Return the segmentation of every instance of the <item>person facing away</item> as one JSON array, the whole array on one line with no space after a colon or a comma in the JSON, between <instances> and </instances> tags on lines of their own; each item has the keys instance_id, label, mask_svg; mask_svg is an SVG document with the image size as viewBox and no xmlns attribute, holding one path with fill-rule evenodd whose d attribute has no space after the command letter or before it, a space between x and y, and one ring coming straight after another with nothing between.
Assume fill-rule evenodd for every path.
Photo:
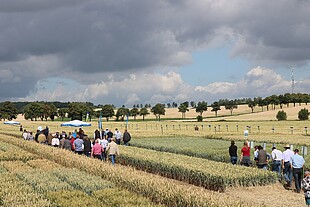
<instances>
[{"instance_id":1,"label":"person facing away","mask_svg":"<svg viewBox=\"0 0 310 207\"><path fill-rule=\"evenodd\" d=\"M260 144L258 147L258 151L257 164L258 168L261 169L267 170L268 168L268 162L267 153Z\"/></svg>"},{"instance_id":2,"label":"person facing away","mask_svg":"<svg viewBox=\"0 0 310 207\"><path fill-rule=\"evenodd\" d=\"M114 133L114 134L116 140L116 144L120 145L122 137L122 135L120 131L119 131L117 127Z\"/></svg>"},{"instance_id":3,"label":"person facing away","mask_svg":"<svg viewBox=\"0 0 310 207\"><path fill-rule=\"evenodd\" d=\"M248 166L246 167L250 166L251 162L250 157L250 147L248 146L248 142L246 141L245 140L243 148L241 150L241 158L240 156L241 165Z\"/></svg>"},{"instance_id":4,"label":"person facing away","mask_svg":"<svg viewBox=\"0 0 310 207\"><path fill-rule=\"evenodd\" d=\"M309 207L310 205L310 171L306 171L304 174L304 177L301 183L301 187L304 192L305 200L307 206Z\"/></svg>"},{"instance_id":5,"label":"person facing away","mask_svg":"<svg viewBox=\"0 0 310 207\"><path fill-rule=\"evenodd\" d=\"M99 138L95 140L95 143L92 149L92 157L102 160L102 156L103 148L100 144L100 140Z\"/></svg>"},{"instance_id":6,"label":"person facing away","mask_svg":"<svg viewBox=\"0 0 310 207\"><path fill-rule=\"evenodd\" d=\"M91 144L91 142L89 138L87 137L89 136L84 136L83 141L84 139L84 141L83 145L84 143L84 147L83 151L84 149L84 153L87 157L91 157L91 147L92 149Z\"/></svg>"},{"instance_id":7,"label":"person facing away","mask_svg":"<svg viewBox=\"0 0 310 207\"><path fill-rule=\"evenodd\" d=\"M294 154L291 158L290 164L291 164L293 175L295 182L295 186L297 194L298 193L300 193L301 188L301 184L303 168L305 161L303 157L299 155L299 150L297 149L294 150Z\"/></svg>"},{"instance_id":8,"label":"person facing away","mask_svg":"<svg viewBox=\"0 0 310 207\"><path fill-rule=\"evenodd\" d=\"M272 151L271 156L273 164L272 167L273 169L272 170L273 172L277 172L278 174L278 178L281 179L282 171L282 158L283 156L281 151L277 149L275 148L277 147L272 147Z\"/></svg>"},{"instance_id":9,"label":"person facing away","mask_svg":"<svg viewBox=\"0 0 310 207\"><path fill-rule=\"evenodd\" d=\"M82 155L84 151L83 149L84 141L79 137L81 136L77 135L77 138L74 140L73 145L75 152L76 153Z\"/></svg>"},{"instance_id":10,"label":"person facing away","mask_svg":"<svg viewBox=\"0 0 310 207\"><path fill-rule=\"evenodd\" d=\"M109 154L110 160L111 158L111 162L114 166L115 163L116 155L119 155L119 151L118 146L115 142L115 139L113 138L111 138L111 142L108 144L107 149L107 150Z\"/></svg>"},{"instance_id":11,"label":"person facing away","mask_svg":"<svg viewBox=\"0 0 310 207\"><path fill-rule=\"evenodd\" d=\"M63 142L62 148L67 149L65 150L70 150L71 152L72 148L72 144L70 140L69 141L69 137L65 137L64 144Z\"/></svg>"},{"instance_id":12,"label":"person facing away","mask_svg":"<svg viewBox=\"0 0 310 207\"><path fill-rule=\"evenodd\" d=\"M123 134L123 141L125 146L128 146L131 139L131 136L127 129L126 128Z\"/></svg>"},{"instance_id":13,"label":"person facing away","mask_svg":"<svg viewBox=\"0 0 310 207\"><path fill-rule=\"evenodd\" d=\"M237 146L236 146L234 141L231 141L231 146L229 148L229 153L231 160L231 162L234 166L237 162Z\"/></svg>"},{"instance_id":14,"label":"person facing away","mask_svg":"<svg viewBox=\"0 0 310 207\"><path fill-rule=\"evenodd\" d=\"M107 153L106 149L108 145L108 142L105 136L100 140L99 141L100 146L101 145L103 149L102 154L102 159L105 161L107 157L106 154Z\"/></svg>"},{"instance_id":15,"label":"person facing away","mask_svg":"<svg viewBox=\"0 0 310 207\"><path fill-rule=\"evenodd\" d=\"M112 136L113 138L113 134L110 129L107 133L107 138L108 142L111 142Z\"/></svg>"},{"instance_id":16,"label":"person facing away","mask_svg":"<svg viewBox=\"0 0 310 207\"><path fill-rule=\"evenodd\" d=\"M291 187L293 174L292 175L292 170L290 162L291 161L291 157L295 154L294 153L290 148L289 144L286 144L284 147L285 151L283 151L282 156L282 163L283 175L287 183L286 185L287 187Z\"/></svg>"},{"instance_id":17,"label":"person facing away","mask_svg":"<svg viewBox=\"0 0 310 207\"><path fill-rule=\"evenodd\" d=\"M100 132L97 128L94 133L94 136L95 140L101 137L100 134Z\"/></svg>"}]
</instances>

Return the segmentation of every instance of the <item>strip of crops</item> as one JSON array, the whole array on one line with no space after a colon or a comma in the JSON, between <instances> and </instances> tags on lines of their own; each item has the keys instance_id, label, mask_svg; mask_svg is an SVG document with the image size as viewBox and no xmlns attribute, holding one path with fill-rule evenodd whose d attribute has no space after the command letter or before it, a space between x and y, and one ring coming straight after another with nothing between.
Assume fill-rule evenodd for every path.
<instances>
[{"instance_id":1,"label":"strip of crops","mask_svg":"<svg viewBox=\"0 0 310 207\"><path fill-rule=\"evenodd\" d=\"M8 144L0 141L0 161L5 161L16 160L27 161L32 159L36 159L37 157L36 155L29 153L24 150L20 149L20 148L13 145Z\"/></svg>"},{"instance_id":2,"label":"strip of crops","mask_svg":"<svg viewBox=\"0 0 310 207\"><path fill-rule=\"evenodd\" d=\"M99 160L92 159L74 154L68 151L28 142L10 138L11 137L5 139L0 136L0 140L8 142L20 147L30 152L67 167L74 167L87 172L92 175L95 174L114 183L120 187L137 193L150 199L154 202L164 204L170 207L191 206L195 207L208 206L251 206L251 204L238 201L233 201L227 198L223 200L223 195L205 190L201 188L182 183L159 176L136 170L132 168L124 166L112 166L111 164L102 162Z\"/></svg>"},{"instance_id":3,"label":"strip of crops","mask_svg":"<svg viewBox=\"0 0 310 207\"><path fill-rule=\"evenodd\" d=\"M93 206L107 206L112 204L115 206L155 206L148 200L140 196L138 196L125 190L113 187L111 183L95 175L90 175L82 171L75 169L70 169L58 166L47 160L32 160L26 163L18 161L1 162L0 168L3 172L5 176L17 178L23 185L31 186L37 194L48 199L50 201L49 205L41 205L44 206ZM6 206L12 206L12 201L3 199ZM109 192L114 192L113 198L101 193L107 193Z\"/></svg>"},{"instance_id":4,"label":"strip of crops","mask_svg":"<svg viewBox=\"0 0 310 207\"><path fill-rule=\"evenodd\" d=\"M157 151L168 152L179 154L203 158L212 160L220 162L229 162L230 160L228 153L228 147L230 146L230 142L219 140L199 138L186 138L184 137L174 138L145 138L135 139L131 141L131 145L137 147L155 150Z\"/></svg>"},{"instance_id":5,"label":"strip of crops","mask_svg":"<svg viewBox=\"0 0 310 207\"><path fill-rule=\"evenodd\" d=\"M28 206L37 207L41 207L56 206L46 198L36 192L35 191L32 187L21 181L16 178L1 165L0 166L0 206L9 206L30 207Z\"/></svg>"},{"instance_id":6,"label":"strip of crops","mask_svg":"<svg viewBox=\"0 0 310 207\"><path fill-rule=\"evenodd\" d=\"M118 159L120 163L133 166L139 169L154 173L157 173L164 176L182 181L185 181L195 185L204 187L211 190L215 190L224 191L226 187L237 186L250 186L265 185L277 182L276 174L269 171L259 170L255 168L249 168L241 166L236 166L225 163L221 163L200 158L190 157L188 156L162 152L133 147L128 147L120 146L122 152Z\"/></svg>"}]
</instances>

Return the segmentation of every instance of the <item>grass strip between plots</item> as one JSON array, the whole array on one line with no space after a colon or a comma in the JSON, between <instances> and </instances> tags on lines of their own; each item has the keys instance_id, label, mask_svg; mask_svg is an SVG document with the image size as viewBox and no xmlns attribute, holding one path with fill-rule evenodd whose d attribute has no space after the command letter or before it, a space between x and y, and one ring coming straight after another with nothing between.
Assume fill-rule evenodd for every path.
<instances>
[{"instance_id":1,"label":"grass strip between plots","mask_svg":"<svg viewBox=\"0 0 310 207\"><path fill-rule=\"evenodd\" d=\"M238 186L250 186L265 185L277 182L277 175L270 171L261 170L254 168L233 165L226 163L221 163L205 159L170 153L156 151L133 147L120 146L121 153L117 160L122 164L131 165L138 169L144 170L153 173L157 173L164 176L182 181L185 181L195 185L204 187L211 190L224 191L227 187Z\"/></svg>"}]
</instances>

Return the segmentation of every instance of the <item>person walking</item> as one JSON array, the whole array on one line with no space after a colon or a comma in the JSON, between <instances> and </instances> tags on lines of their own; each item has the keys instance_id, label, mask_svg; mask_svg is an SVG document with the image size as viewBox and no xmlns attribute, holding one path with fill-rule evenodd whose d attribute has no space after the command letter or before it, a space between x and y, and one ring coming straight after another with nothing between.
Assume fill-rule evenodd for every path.
<instances>
[{"instance_id":1,"label":"person walking","mask_svg":"<svg viewBox=\"0 0 310 207\"><path fill-rule=\"evenodd\" d=\"M304 173L304 177L301 183L301 188L303 189L305 198L306 205L309 207L310 205L310 171L307 171Z\"/></svg>"},{"instance_id":2,"label":"person walking","mask_svg":"<svg viewBox=\"0 0 310 207\"><path fill-rule=\"evenodd\" d=\"M303 168L305 161L303 157L299 155L299 150L297 149L294 150L294 154L291 158L291 159L290 163L293 170L293 175L295 182L295 186L297 194L298 193L300 193L301 187L301 182L302 178Z\"/></svg>"},{"instance_id":3,"label":"person walking","mask_svg":"<svg viewBox=\"0 0 310 207\"><path fill-rule=\"evenodd\" d=\"M100 140L99 138L95 140L95 143L92 149L92 157L94 157L94 158L102 160L102 156L103 148L100 144L100 142L99 144Z\"/></svg>"},{"instance_id":4,"label":"person walking","mask_svg":"<svg viewBox=\"0 0 310 207\"><path fill-rule=\"evenodd\" d=\"M273 164L272 165L272 170L273 172L277 172L278 174L278 178L281 179L282 175L282 158L283 156L281 151L276 149L276 147L272 147L272 151L271 156Z\"/></svg>"},{"instance_id":5,"label":"person walking","mask_svg":"<svg viewBox=\"0 0 310 207\"><path fill-rule=\"evenodd\" d=\"M116 140L116 144L120 145L121 144L122 134L118 129L117 127L114 133L115 138Z\"/></svg>"},{"instance_id":6,"label":"person walking","mask_svg":"<svg viewBox=\"0 0 310 207\"><path fill-rule=\"evenodd\" d=\"M289 144L287 144L284 146L285 150L282 154L282 161L283 175L286 181L287 182L286 187L291 187L293 174L292 175L292 170L290 162L291 161L291 157L295 154L294 153L290 148Z\"/></svg>"},{"instance_id":7,"label":"person walking","mask_svg":"<svg viewBox=\"0 0 310 207\"><path fill-rule=\"evenodd\" d=\"M78 155L82 155L84 152L83 148L84 142L80 137L78 134L75 140L74 139L73 145L75 153L80 154Z\"/></svg>"},{"instance_id":8,"label":"person walking","mask_svg":"<svg viewBox=\"0 0 310 207\"><path fill-rule=\"evenodd\" d=\"M92 146L90 145L92 145L90 140L88 136L84 135L83 142L84 140L84 146L83 151L84 149L84 153L87 157L91 157L91 152Z\"/></svg>"},{"instance_id":9,"label":"person walking","mask_svg":"<svg viewBox=\"0 0 310 207\"><path fill-rule=\"evenodd\" d=\"M63 148L67 150L72 150L72 144L68 137L65 137L64 144L63 142L62 148Z\"/></svg>"},{"instance_id":10,"label":"person walking","mask_svg":"<svg viewBox=\"0 0 310 207\"><path fill-rule=\"evenodd\" d=\"M102 160L106 161L107 156L107 152L106 149L108 145L108 142L105 136L99 141L99 142L103 149L102 154Z\"/></svg>"},{"instance_id":11,"label":"person walking","mask_svg":"<svg viewBox=\"0 0 310 207\"><path fill-rule=\"evenodd\" d=\"M109 156L111 160L112 165L116 164L115 163L116 155L119 155L119 151L118 146L115 142L115 139L113 138L111 138L111 142L108 144L107 149L107 150L109 154Z\"/></svg>"},{"instance_id":12,"label":"person walking","mask_svg":"<svg viewBox=\"0 0 310 207\"><path fill-rule=\"evenodd\" d=\"M251 162L250 157L250 147L248 145L248 141L245 141L244 144L243 148L241 150L241 155L240 157L241 165L248 166L246 167L250 166Z\"/></svg>"},{"instance_id":13,"label":"person walking","mask_svg":"<svg viewBox=\"0 0 310 207\"><path fill-rule=\"evenodd\" d=\"M229 153L231 160L231 162L234 166L237 162L237 146L236 146L234 141L231 141L231 146L229 148Z\"/></svg>"},{"instance_id":14,"label":"person walking","mask_svg":"<svg viewBox=\"0 0 310 207\"><path fill-rule=\"evenodd\" d=\"M130 139L131 141L131 136L127 129L126 128L123 134L123 141L125 146L128 146L129 144Z\"/></svg>"},{"instance_id":15,"label":"person walking","mask_svg":"<svg viewBox=\"0 0 310 207\"><path fill-rule=\"evenodd\" d=\"M268 168L268 162L267 153L260 144L258 147L257 165L257 166L260 170L261 169L267 170Z\"/></svg>"}]
</instances>

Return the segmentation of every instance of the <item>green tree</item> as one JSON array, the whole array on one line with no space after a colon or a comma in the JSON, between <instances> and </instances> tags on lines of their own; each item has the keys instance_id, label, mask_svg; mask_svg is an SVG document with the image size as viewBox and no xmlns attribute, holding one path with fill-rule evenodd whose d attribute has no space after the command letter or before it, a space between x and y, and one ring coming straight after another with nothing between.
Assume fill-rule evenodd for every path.
<instances>
[{"instance_id":1,"label":"green tree","mask_svg":"<svg viewBox=\"0 0 310 207\"><path fill-rule=\"evenodd\" d=\"M109 119L113 117L115 113L114 112L114 107L112 105L108 104L107 104L103 106L102 109L102 117L105 117L108 122L109 120Z\"/></svg>"},{"instance_id":2,"label":"green tree","mask_svg":"<svg viewBox=\"0 0 310 207\"><path fill-rule=\"evenodd\" d=\"M182 115L182 118L185 118L185 114L188 110L189 112L188 106L185 106L187 105L183 103L179 105L181 106L178 107L180 113L181 111Z\"/></svg>"},{"instance_id":3,"label":"green tree","mask_svg":"<svg viewBox=\"0 0 310 207\"><path fill-rule=\"evenodd\" d=\"M122 107L118 109L115 116L116 116L116 121L119 121L119 118L121 118L121 121L124 121L124 117L127 116L129 116L130 112L129 114L129 109L124 107Z\"/></svg>"},{"instance_id":4,"label":"green tree","mask_svg":"<svg viewBox=\"0 0 310 207\"><path fill-rule=\"evenodd\" d=\"M68 117L72 119L70 120L74 120L77 119L82 121L84 117L86 120L86 116L88 112L90 114L92 113L92 109L84 103L78 102L73 102L68 105Z\"/></svg>"},{"instance_id":5,"label":"green tree","mask_svg":"<svg viewBox=\"0 0 310 207\"><path fill-rule=\"evenodd\" d=\"M305 109L301 109L298 113L298 119L301 120L308 120L309 118L309 113L308 109L304 108Z\"/></svg>"},{"instance_id":6,"label":"green tree","mask_svg":"<svg viewBox=\"0 0 310 207\"><path fill-rule=\"evenodd\" d=\"M141 116L142 116L144 122L144 120L146 115L150 114L147 108L143 107L145 108L141 108L139 114Z\"/></svg>"},{"instance_id":7,"label":"green tree","mask_svg":"<svg viewBox=\"0 0 310 207\"><path fill-rule=\"evenodd\" d=\"M31 103L25 106L23 116L24 114L24 118L28 120L29 118L32 121L37 121L37 117L38 118L41 116L42 112L42 104L41 104L37 102L32 102L34 103Z\"/></svg>"},{"instance_id":8,"label":"green tree","mask_svg":"<svg viewBox=\"0 0 310 207\"><path fill-rule=\"evenodd\" d=\"M248 107L252 108L251 109L252 114L254 111L254 109L256 105L255 101L254 101L251 99L250 99L247 101Z\"/></svg>"},{"instance_id":9,"label":"green tree","mask_svg":"<svg viewBox=\"0 0 310 207\"><path fill-rule=\"evenodd\" d=\"M196 104L193 100L192 102L191 100L190 105L192 108L196 108Z\"/></svg>"},{"instance_id":10,"label":"green tree","mask_svg":"<svg viewBox=\"0 0 310 207\"><path fill-rule=\"evenodd\" d=\"M161 115L165 115L165 109L163 105L164 104L157 103L153 108L152 106L151 112L156 116L156 120L159 120L160 122L160 117Z\"/></svg>"},{"instance_id":11,"label":"green tree","mask_svg":"<svg viewBox=\"0 0 310 207\"><path fill-rule=\"evenodd\" d=\"M200 114L202 116L204 111L207 111L208 105L207 107L207 102L203 101L202 102L198 102L196 109L196 112Z\"/></svg>"},{"instance_id":12,"label":"green tree","mask_svg":"<svg viewBox=\"0 0 310 207\"><path fill-rule=\"evenodd\" d=\"M41 117L41 120L45 119L47 121L48 118L50 117L53 122L54 120L54 118L57 113L57 109L55 105L51 103L50 104L46 103L44 104L42 104L42 113L40 119Z\"/></svg>"},{"instance_id":13,"label":"green tree","mask_svg":"<svg viewBox=\"0 0 310 207\"><path fill-rule=\"evenodd\" d=\"M58 116L61 117L62 122L66 116L68 112L68 109L66 108L62 108L58 109Z\"/></svg>"},{"instance_id":14,"label":"green tree","mask_svg":"<svg viewBox=\"0 0 310 207\"><path fill-rule=\"evenodd\" d=\"M218 115L218 111L221 110L220 106L218 102L213 102L215 103L211 104L212 110L210 111L214 111L217 118Z\"/></svg>"},{"instance_id":15,"label":"green tree","mask_svg":"<svg viewBox=\"0 0 310 207\"><path fill-rule=\"evenodd\" d=\"M234 100L228 100L230 101L226 102L225 107L226 110L230 110L231 116L233 112L233 110L238 108L238 106L235 102Z\"/></svg>"},{"instance_id":16,"label":"green tree","mask_svg":"<svg viewBox=\"0 0 310 207\"><path fill-rule=\"evenodd\" d=\"M278 121L287 120L287 116L286 112L285 112L282 110L280 110L280 112L279 110L276 116L276 117Z\"/></svg>"},{"instance_id":17,"label":"green tree","mask_svg":"<svg viewBox=\"0 0 310 207\"><path fill-rule=\"evenodd\" d=\"M135 117L134 118L134 120L136 120L136 116L139 115L139 109L137 108L132 108L130 111L131 116Z\"/></svg>"},{"instance_id":18,"label":"green tree","mask_svg":"<svg viewBox=\"0 0 310 207\"><path fill-rule=\"evenodd\" d=\"M7 119L9 120L16 119L18 114L18 110L15 105L15 104L9 101L5 101L7 102L1 103L0 108L1 119Z\"/></svg>"}]
</instances>

